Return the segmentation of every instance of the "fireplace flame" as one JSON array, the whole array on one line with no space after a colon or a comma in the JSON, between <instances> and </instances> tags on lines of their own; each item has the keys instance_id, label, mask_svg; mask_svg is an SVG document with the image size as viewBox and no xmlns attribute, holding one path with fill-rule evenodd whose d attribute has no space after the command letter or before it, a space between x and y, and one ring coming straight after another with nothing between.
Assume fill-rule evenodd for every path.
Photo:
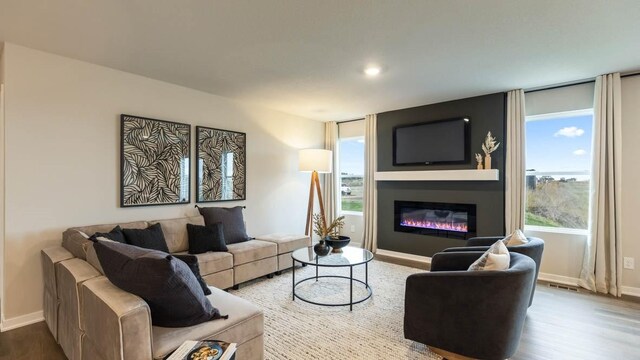
<instances>
[{"instance_id":1,"label":"fireplace flame","mask_svg":"<svg viewBox=\"0 0 640 360\"><path fill-rule=\"evenodd\" d=\"M401 226L423 228L449 231L460 232L464 233L468 232L467 223L451 223L434 221L420 220L407 219L403 219L400 224Z\"/></svg>"}]
</instances>

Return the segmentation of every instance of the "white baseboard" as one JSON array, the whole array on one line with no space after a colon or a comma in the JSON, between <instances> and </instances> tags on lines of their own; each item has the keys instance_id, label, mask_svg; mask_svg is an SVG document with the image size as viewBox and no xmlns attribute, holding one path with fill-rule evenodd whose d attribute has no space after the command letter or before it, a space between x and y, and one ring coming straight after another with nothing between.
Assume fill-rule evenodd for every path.
<instances>
[{"instance_id":1,"label":"white baseboard","mask_svg":"<svg viewBox=\"0 0 640 360\"><path fill-rule=\"evenodd\" d=\"M538 276L538 280L546 281L551 282L557 283L565 285L576 286L578 286L578 283L579 279L570 277L540 272Z\"/></svg>"},{"instance_id":2,"label":"white baseboard","mask_svg":"<svg viewBox=\"0 0 640 360\"><path fill-rule=\"evenodd\" d=\"M418 255L404 253L387 250L381 249L377 249L376 254L379 255L407 260L418 262L430 265L431 263L431 257L422 256Z\"/></svg>"},{"instance_id":3,"label":"white baseboard","mask_svg":"<svg viewBox=\"0 0 640 360\"><path fill-rule=\"evenodd\" d=\"M640 297L640 288L635 287L623 286L622 287L622 294L625 295L637 297Z\"/></svg>"},{"instance_id":4,"label":"white baseboard","mask_svg":"<svg viewBox=\"0 0 640 360\"><path fill-rule=\"evenodd\" d=\"M538 280L542 280L566 285L574 286L578 286L579 279L575 278L545 273L539 273ZM627 286L622 286L621 290L623 295L633 296L636 297L640 297L640 288Z\"/></svg>"},{"instance_id":5,"label":"white baseboard","mask_svg":"<svg viewBox=\"0 0 640 360\"><path fill-rule=\"evenodd\" d=\"M44 320L43 310L24 315L8 319L4 319L0 324L0 332L2 332L18 328L24 326L39 322Z\"/></svg>"}]
</instances>

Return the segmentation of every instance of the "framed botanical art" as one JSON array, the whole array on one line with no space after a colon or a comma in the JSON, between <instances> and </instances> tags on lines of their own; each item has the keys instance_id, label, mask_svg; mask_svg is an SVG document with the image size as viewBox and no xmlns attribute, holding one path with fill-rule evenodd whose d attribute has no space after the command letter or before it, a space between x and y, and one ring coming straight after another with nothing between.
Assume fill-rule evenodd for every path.
<instances>
[{"instance_id":1,"label":"framed botanical art","mask_svg":"<svg viewBox=\"0 0 640 360\"><path fill-rule=\"evenodd\" d=\"M127 115L123 114L121 118L121 207L180 204L190 203L190 146L191 126L186 124Z\"/></svg>"},{"instance_id":2,"label":"framed botanical art","mask_svg":"<svg viewBox=\"0 0 640 360\"><path fill-rule=\"evenodd\" d=\"M196 202L207 202L241 200L246 199L246 133L196 126L197 143L196 156Z\"/></svg>"}]
</instances>

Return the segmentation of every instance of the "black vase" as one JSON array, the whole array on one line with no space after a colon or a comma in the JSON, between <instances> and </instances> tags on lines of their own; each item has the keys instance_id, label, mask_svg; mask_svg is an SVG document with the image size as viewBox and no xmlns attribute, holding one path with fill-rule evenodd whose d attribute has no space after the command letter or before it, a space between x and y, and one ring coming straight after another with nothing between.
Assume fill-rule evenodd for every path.
<instances>
[{"instance_id":1,"label":"black vase","mask_svg":"<svg viewBox=\"0 0 640 360\"><path fill-rule=\"evenodd\" d=\"M324 240L320 240L314 247L314 252L319 256L326 256L329 252L331 249L325 242Z\"/></svg>"}]
</instances>

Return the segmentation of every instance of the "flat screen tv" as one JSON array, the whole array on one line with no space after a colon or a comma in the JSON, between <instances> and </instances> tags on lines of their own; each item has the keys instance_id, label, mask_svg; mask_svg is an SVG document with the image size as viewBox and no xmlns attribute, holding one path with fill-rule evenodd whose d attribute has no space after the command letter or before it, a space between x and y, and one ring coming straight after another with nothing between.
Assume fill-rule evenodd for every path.
<instances>
[{"instance_id":1,"label":"flat screen tv","mask_svg":"<svg viewBox=\"0 0 640 360\"><path fill-rule=\"evenodd\" d=\"M469 147L469 117L464 117L395 127L393 131L393 165L440 164L469 163L470 158Z\"/></svg>"}]
</instances>

